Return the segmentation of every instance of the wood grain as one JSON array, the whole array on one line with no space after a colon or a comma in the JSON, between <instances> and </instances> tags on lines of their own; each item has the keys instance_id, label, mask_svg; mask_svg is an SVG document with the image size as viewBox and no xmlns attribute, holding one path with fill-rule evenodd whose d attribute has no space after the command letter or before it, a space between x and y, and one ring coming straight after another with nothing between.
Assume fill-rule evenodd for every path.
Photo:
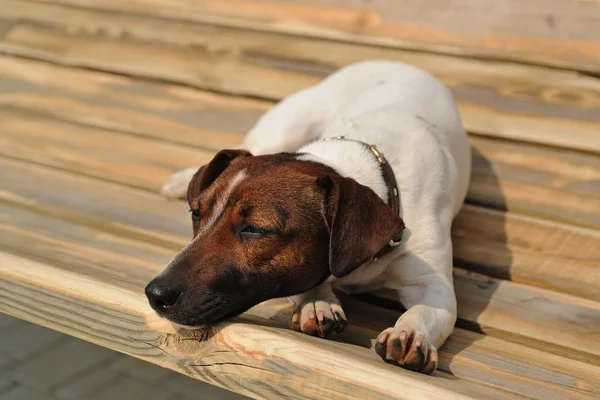
<instances>
[{"instance_id":1,"label":"wood grain","mask_svg":"<svg viewBox=\"0 0 600 400\"><path fill-rule=\"evenodd\" d=\"M433 378L401 371L376 360L375 355L368 351L344 351L346 346L301 337L290 332L279 332L271 328L244 324L227 323L211 329L210 340L201 342L194 336L168 336L146 331L143 316L149 310L141 294L120 289L89 277L83 277L25 259L1 253L0 262L7 267L1 270L0 281L3 291L0 302L2 311L77 337L145 359L201 380L247 395L260 398L301 397L320 397L330 399L353 398L395 398L394 393L404 392L409 396L427 397L436 396L458 396L468 390L467 386L450 391L444 387L445 380L434 383Z\"/></svg>"},{"instance_id":2,"label":"wood grain","mask_svg":"<svg viewBox=\"0 0 600 400\"><path fill-rule=\"evenodd\" d=\"M85 0L0 1L0 213L0 311L106 346L255 398L529 398L552 399L600 397L600 247L600 79L600 40L600 2L583 0L554 0L466 2L431 0L389 6L389 2L301 0L290 2L223 0L158 2L151 0L128 2ZM340 66L370 58L401 60L427 69L451 87L470 135L475 165L468 200L452 228L456 263L454 278L458 302L459 326L440 350L440 369L432 376L422 376L384 364L371 349L374 337L398 318L397 298L384 291L371 298L343 297L350 325L342 335L327 341L301 335L287 329L291 304L281 299L258 305L234 320L200 331L171 334L149 330L145 319L151 315L142 288L190 238L191 228L184 203L160 200L156 192L168 175L179 168L206 163L217 149L236 146L244 133L273 102L316 82ZM590 77L565 70L496 60L507 59L591 72ZM479 60L446 55L475 55Z\"/></svg>"},{"instance_id":3,"label":"wood grain","mask_svg":"<svg viewBox=\"0 0 600 400\"><path fill-rule=\"evenodd\" d=\"M537 0L525 2L516 0L458 1L425 0L417 3L380 0L365 2L357 0L303 0L288 2L269 0L250 1L246 0L212 0L197 2L178 0L165 3L154 0L145 0L123 3L116 0L44 0L49 2L130 12L180 20L208 22L230 26L355 42L470 56L516 60L529 63L538 63L593 72L600 72L600 5L595 1L565 0Z\"/></svg>"},{"instance_id":4,"label":"wood grain","mask_svg":"<svg viewBox=\"0 0 600 400\"><path fill-rule=\"evenodd\" d=\"M173 250L173 255L189 241L191 225L185 204L165 202L157 196L119 185L96 181L86 178L14 161L0 160L0 168L7 173L0 176L0 200L9 204L113 234L139 240ZM493 280L481 282L480 278L466 276L463 286L465 290L460 294L466 303L459 305L459 317L485 327L490 334L511 339L507 333L546 342L572 351L577 359L590 359L582 353L600 354L600 339L592 332L600 328L600 312L598 303L541 289L530 288L516 283ZM526 310L510 312L523 307L523 299L529 299ZM564 329L563 321L569 316L570 329ZM511 314L515 319L510 323L506 323ZM500 297L495 301L496 291ZM570 352L561 350L561 354Z\"/></svg>"},{"instance_id":5,"label":"wood grain","mask_svg":"<svg viewBox=\"0 0 600 400\"><path fill-rule=\"evenodd\" d=\"M147 171L159 171L155 177L162 182L170 168L182 168L201 164L209 154L198 150L197 157L186 149L165 145L163 151L158 144L142 140L136 141L117 133L124 133L213 150L234 147L241 143L243 134L272 103L234 98L176 86L126 78L103 73L60 67L34 61L0 57L0 108L7 125L5 147L10 135L10 154L61 168L73 168L108 179L116 179L139 187L142 180L148 182ZM519 212L590 227L600 227L600 159L595 155L472 136L473 170L468 200L485 206ZM102 142L104 132L121 145L114 151L124 159L131 156L133 170L117 168L114 157L104 157L102 162L111 173L90 170L86 155L79 154L87 144ZM42 135L43 129L36 133L35 121L40 121L58 133L56 138L45 134L41 140L55 147L53 152L30 148L29 141ZM141 150L139 155L136 146L148 146L153 152ZM147 186L155 190L159 185L158 181ZM70 122L76 125L58 123L52 119ZM71 145L70 135L78 136ZM106 129L85 129L78 126Z\"/></svg>"},{"instance_id":6,"label":"wood grain","mask_svg":"<svg viewBox=\"0 0 600 400\"><path fill-rule=\"evenodd\" d=\"M154 19L122 14L6 0L1 0L0 17L15 23L0 43L0 51L65 65L78 66L150 78L229 93L279 99L316 82L339 67L364 59L387 59L403 61L426 69L444 81L453 90L467 129L478 134L546 144L596 152L600 151L600 83L598 79L573 72L502 62L485 61L300 38Z\"/></svg>"},{"instance_id":7,"label":"wood grain","mask_svg":"<svg viewBox=\"0 0 600 400\"><path fill-rule=\"evenodd\" d=\"M524 216L509 212L507 213L470 205L465 205L453 223L452 236L455 261L458 265L487 275L537 286L593 299L600 300L600 251L597 245L600 241L600 231Z\"/></svg>"},{"instance_id":8,"label":"wood grain","mask_svg":"<svg viewBox=\"0 0 600 400\"><path fill-rule=\"evenodd\" d=\"M465 206L454 223L453 234L455 256L458 263L473 270L497 277L535 285L600 300L600 281L598 271L600 263L600 250L594 244L600 240L600 231L524 216L511 212L494 211L475 206ZM31 112L23 113L13 108L6 111L0 105L0 116L3 120L4 134L0 139L0 154L131 186L157 193L158 189L170 174L179 169L208 162L213 153L201 151L135 136L124 135L101 129L84 127L50 119ZM595 181L593 163L587 164L579 157L554 158L542 152L543 162L539 162L535 151L518 151L522 147L502 142L490 145L489 140L473 139L476 154L485 151L499 162L485 165L486 158L476 158L472 183L468 198L478 203L491 204L499 208L513 208L514 203L540 214L539 204L543 202L553 207L546 214L553 215L553 210L576 214L575 221L588 219L587 223L594 222L597 214L593 204L600 204L593 192L576 195L562 188L578 182ZM557 165L554 175L547 172L551 165ZM544 190L549 196L532 196ZM569 194L574 198L570 202L565 200ZM549 186L539 184L550 181ZM564 183L555 186L562 178ZM587 177L580 171L588 171ZM160 201L154 207L161 208Z\"/></svg>"},{"instance_id":9,"label":"wood grain","mask_svg":"<svg viewBox=\"0 0 600 400\"><path fill-rule=\"evenodd\" d=\"M176 146L172 144L95 128L73 125L45 119L31 113L21 112L13 109L8 112L0 107L0 117L3 121L3 133L0 139L0 153L15 158L27 159L34 162L120 183L157 192L173 172L186 166L198 166L206 164L213 158L215 152L186 147Z\"/></svg>"},{"instance_id":10,"label":"wood grain","mask_svg":"<svg viewBox=\"0 0 600 400\"><path fill-rule=\"evenodd\" d=\"M442 347L440 355L440 372L435 376L443 378L443 372L452 372L454 376L462 380L463 390L474 390L465 380L478 383L491 382L500 377L506 380L503 390L535 397L569 395L566 390L575 391L573 395L600 392L600 387L593 382L600 369L558 356L552 356L533 350L524 351L522 346L457 329L446 346ZM124 249L128 258L133 259L130 250L131 240L123 247L121 238L97 232L76 241L82 244L77 250L70 246L71 239L62 239L69 246L38 247L39 256L44 258L46 265L56 265L51 273L62 277L62 282L70 273L87 282L96 280L109 289L120 291L119 296L124 299L122 285L114 285L114 277L100 275L86 264L86 257L100 255L102 261L116 277L121 277L118 260ZM239 338L248 333L244 328L249 324L258 324L252 334L261 337L261 330L266 328L281 337L276 341L282 343L280 352L295 354L293 365L289 365L286 372L294 372L303 366L302 357L311 353L293 351L296 346L310 346L313 341L321 342L327 346L332 342L305 337L288 331L286 327L290 309L284 301L276 300L264 303L252 309L237 320L245 324L231 324L232 335ZM369 347L377 333L395 320L397 313L350 300L345 303L352 322L345 334L339 338L343 341ZM252 365L253 354L243 352L234 357L226 353L216 355L214 350L211 354L203 354L202 364L237 362L237 364ZM43 217L41 221L35 221L32 213L4 207L3 211L10 211L12 222L21 221L23 227L52 225L57 221L50 217ZM373 353L366 353L356 346L338 344L333 350L364 357L370 365L372 360L377 360ZM95 296L110 310L110 299L105 299L106 289L101 291L89 289L89 284L75 286L89 297ZM119 350L174 368L165 361L127 347L115 347ZM135 257L157 271L160 267L152 253L139 252ZM97 342L99 335L93 324L83 332L75 331L80 337ZM99 344L115 348L114 337L121 335L121 330L113 327L109 338L104 338ZM175 337L149 342L160 346L164 352L174 354L168 340L178 341ZM131 281L131 296L141 297L143 283ZM138 306L135 315L146 315L148 311L144 299L134 301ZM52 280L43 284L53 292L64 293ZM177 354L186 357L185 363L192 364L199 355ZM7 247L10 252L23 246L17 239ZM39 234L40 238L49 233L52 243L58 242L51 229ZM131 320L130 315L120 316L121 309L111 317L121 320ZM40 310L28 311L26 318L36 317ZM72 314L66 317L61 315L60 321L74 322ZM0 300L5 306L14 304L15 300L11 297L8 301ZM31 301L27 300L17 306L31 308ZM54 313L62 310L51 301L50 306ZM213 328L220 336L223 323ZM103 322L111 326L115 323L104 316ZM11 276L11 280L21 289L20 281ZM545 366L534 368L530 366L543 361ZM60 330L72 328L56 322ZM268 371L273 365L266 364L259 366ZM89 313L81 324L87 325L90 317ZM218 341L215 345L222 344L223 339L213 338ZM295 341L283 347L283 341ZM14 285L8 290L11 294L16 289ZM31 280L36 286L35 277L32 272ZM303 373L305 378L315 370ZM130 342L132 338L128 336L123 342ZM72 254L79 254L80 258L73 258ZM10 308L4 308L11 313L16 312ZM221 373L232 373L225 368ZM142 242L136 247L146 247ZM281 373L281 369L270 372ZM49 321L41 321L45 326ZM119 346L129 345L121 342ZM538 353L544 354L539 359Z\"/></svg>"},{"instance_id":11,"label":"wood grain","mask_svg":"<svg viewBox=\"0 0 600 400\"><path fill-rule=\"evenodd\" d=\"M57 119L61 119L80 125L107 129L112 131L154 138L161 140L214 150L237 146L248 129L273 103L241 98L183 87L85 70L60 67L45 63L0 56L0 88L1 104L7 107L27 105L28 109Z\"/></svg>"},{"instance_id":12,"label":"wood grain","mask_svg":"<svg viewBox=\"0 0 600 400\"><path fill-rule=\"evenodd\" d=\"M498 209L505 209L553 220L562 221L598 229L600 225L600 157L559 149L553 149L519 143L471 137L470 142L472 150L473 164L468 198L470 202Z\"/></svg>"},{"instance_id":13,"label":"wood grain","mask_svg":"<svg viewBox=\"0 0 600 400\"><path fill-rule=\"evenodd\" d=\"M0 202L0 246L4 249L24 257L55 266L65 271L93 277L113 286L139 292L170 260L174 254L173 250L102 231L93 228L6 204Z\"/></svg>"}]
</instances>

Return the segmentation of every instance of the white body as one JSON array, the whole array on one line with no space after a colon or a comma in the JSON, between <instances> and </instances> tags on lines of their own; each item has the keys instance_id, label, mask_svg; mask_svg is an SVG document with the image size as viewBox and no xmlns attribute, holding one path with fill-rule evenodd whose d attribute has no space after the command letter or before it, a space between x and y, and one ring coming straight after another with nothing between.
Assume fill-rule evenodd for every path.
<instances>
[{"instance_id":1,"label":"white body","mask_svg":"<svg viewBox=\"0 0 600 400\"><path fill-rule=\"evenodd\" d=\"M298 297L299 302L337 303L329 285L338 286L347 292L370 291L386 287L396 291L399 299L407 309L394 326L383 332L403 331L416 335L433 351L442 344L452 330L456 317L456 304L452 279L452 248L450 232L451 222L463 203L469 183L471 163L470 148L451 93L441 82L420 69L402 63L379 61L367 61L343 68L317 85L288 97L263 116L248 134L242 147L256 155L280 152L303 152L304 158L328 164L341 174L373 189L386 202L387 192L379 164L370 151L352 141L317 141L324 137L341 136L377 146L392 166L396 177L401 199L401 215L406 225L402 244L386 256L367 266L362 266L346 277L339 279L331 279L319 287ZM178 182L176 175L163 191L171 195ZM192 172L178 174L186 187Z\"/></svg>"}]
</instances>

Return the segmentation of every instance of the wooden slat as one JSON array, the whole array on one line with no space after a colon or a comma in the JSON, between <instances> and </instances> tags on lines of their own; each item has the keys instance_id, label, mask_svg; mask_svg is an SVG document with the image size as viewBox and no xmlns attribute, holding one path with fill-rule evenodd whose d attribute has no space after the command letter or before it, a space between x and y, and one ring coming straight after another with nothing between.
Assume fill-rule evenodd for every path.
<instances>
[{"instance_id":1,"label":"wooden slat","mask_svg":"<svg viewBox=\"0 0 600 400\"><path fill-rule=\"evenodd\" d=\"M208 22L232 26L365 43L481 57L507 59L544 64L593 72L600 72L600 5L596 0L535 0L524 2L517 0L485 0L453 1L428 0L417 2L397 2L386 0L363 2L356 0L300 0L289 2L270 0L208 0L200 2L177 0L166 3L155 0L144 0L125 3L115 0L43 0L49 2L147 14L183 20Z\"/></svg>"},{"instance_id":2,"label":"wooden slat","mask_svg":"<svg viewBox=\"0 0 600 400\"><path fill-rule=\"evenodd\" d=\"M180 203L168 203L157 196L118 185L99 182L82 177L29 165L15 161L1 160L0 167L5 173L0 178L1 200L17 206L82 224L111 233L139 239L165 247L179 249L189 241L191 226L185 207ZM600 355L600 340L594 332L600 330L600 314L598 303L541 289L536 289L510 282L500 282L492 280L487 284L479 278L470 279L467 275L466 292L462 294L468 303L459 305L459 316L476 324L486 325L490 334L498 334L504 337L509 333L541 341L567 349L572 349L573 354L563 350L561 354L592 362L587 353ZM571 329L563 329L564 313L573 317L569 321ZM523 308L523 299L528 299L527 310L510 314L513 308ZM507 324L508 315L514 315L513 323ZM496 291L500 297L495 301Z\"/></svg>"},{"instance_id":3,"label":"wooden slat","mask_svg":"<svg viewBox=\"0 0 600 400\"><path fill-rule=\"evenodd\" d=\"M547 144L596 152L600 151L600 80L572 72L500 62L488 62L421 53L306 39L151 19L112 13L6 0L0 0L0 17L13 22L13 26L0 42L0 51L60 63L159 79L207 89L277 99L317 82L324 76L337 68L359 60L378 58L404 61L424 68L440 78L453 89L467 129L479 134Z\"/></svg>"},{"instance_id":4,"label":"wooden slat","mask_svg":"<svg viewBox=\"0 0 600 400\"><path fill-rule=\"evenodd\" d=\"M8 205L0 202L0 247L27 258L56 266L65 271L94 277L113 286L138 291L160 271L160 267L167 264L173 256L174 251L165 248L105 232L82 225Z\"/></svg>"},{"instance_id":5,"label":"wooden slat","mask_svg":"<svg viewBox=\"0 0 600 400\"><path fill-rule=\"evenodd\" d=\"M239 144L243 135L266 110L272 106L272 102L232 97L178 86L158 83L90 71L58 67L45 63L0 56L0 88L1 104L8 106L28 105L29 109L77 124L107 129L215 150L234 147Z\"/></svg>"},{"instance_id":6,"label":"wooden slat","mask_svg":"<svg viewBox=\"0 0 600 400\"><path fill-rule=\"evenodd\" d=\"M141 297L144 280L121 270L121 257L136 264L147 264L144 272L148 278L160 269L164 260L160 249L144 251L150 246L116 236L5 205L0 207L0 211L11 225L19 227L1 232L4 250L30 253L48 265L55 265L53 275L67 276L73 274L86 280L100 281L102 285L121 291L129 290L136 296ZM451 372L455 377L469 381L495 386L501 378L505 381L501 388L510 392L533 397L544 398L591 393L600 393L600 386L595 383L595 378L600 372L600 368L535 350L526 349L522 346L456 328L447 345L442 347L440 355L440 372L435 377L444 377L443 372ZM344 299L351 324L346 333L339 338L343 341L369 347L377 333L397 318L396 312L365 305L353 299ZM275 333L287 338L287 307L284 301L274 300L255 307L238 320L259 325L277 327ZM88 329L83 331L77 330L75 334L87 340L98 341L98 333ZM345 354L354 352L370 361L374 359L373 354L357 352L357 348L337 348ZM249 364L251 360L229 360L230 355L222 354L219 359L210 359L211 363L234 361ZM288 338L310 347L312 339L305 343L303 335L292 335ZM121 347L117 348L148 359L147 354ZM103 271L89 265L88 257L103 265ZM112 337L98 343L114 348ZM26 243L30 239L36 239L35 249L30 250ZM145 315L147 307L142 299L143 308L138 310L138 314ZM53 292L65 293L60 288L46 285ZM473 390L472 384L462 381L467 390ZM72 328L56 322L60 330ZM29 299L27 305L19 303L19 307L32 308ZM119 329L111 329L111 335L120 335ZM5 307L15 301L12 295L10 301L5 301ZM33 314L35 319L40 310L34 307ZM103 305L112 299L99 298ZM11 275L11 292L16 289ZM17 314L31 320L30 310L27 315ZM53 314L60 309L52 304ZM120 346L128 346L132 343L119 343ZM46 325L48 321L33 321ZM236 330L239 325L233 324L231 328ZM154 362L167 361L150 358ZM206 356L200 360L206 365ZM31 282L38 287L41 282ZM56 236L57 230L64 234ZM11 314L16 311L6 308ZM123 316L113 315L118 318L122 320ZM62 321L67 316L60 315ZM72 318L70 314L68 320L72 323ZM235 331L235 336L243 334ZM154 344L164 344L164 340ZM299 358L295 363L303 362ZM87 315L85 323L91 316ZM123 284L126 279L129 285ZM269 369L268 365L260 366ZM219 331L221 326L214 328ZM533 366L539 363L541 367Z\"/></svg>"},{"instance_id":7,"label":"wooden slat","mask_svg":"<svg viewBox=\"0 0 600 400\"><path fill-rule=\"evenodd\" d=\"M499 209L504 209L560 221L564 221L596 229L600 228L600 157L596 155L583 154L571 151L475 137L470 137L473 159L472 172L468 198L471 202Z\"/></svg>"},{"instance_id":8,"label":"wooden slat","mask_svg":"<svg viewBox=\"0 0 600 400\"><path fill-rule=\"evenodd\" d=\"M242 140L242 136L272 103L227 97L175 86L125 78L97 72L76 70L28 60L0 57L0 106L4 111L4 119L19 119L13 124L12 147L11 154L17 154L37 162L42 158L49 162L50 153L37 154L29 145L25 125L33 125L32 119L54 118L86 126L106 128L113 132L125 132L212 150L237 146ZM595 184L600 176L600 157L586 154L474 137L470 137L473 151L473 171L468 200L480 204L592 227L600 226L600 185ZM170 147L169 152L154 152L148 170L165 165L182 168L197 164L192 153ZM59 130L79 136L85 131L86 135L99 136L102 132L95 130L75 130L73 126L48 122ZM68 143L54 144L64 151L73 147ZM139 174L126 182L139 186ZM19 117L16 108L28 113L26 118ZM134 147L122 145L123 151L135 152ZM126 169L118 179L129 179ZM81 161L82 157L75 154L70 157ZM202 152L198 151L198 161L203 160ZM157 149L150 142L139 141ZM121 142L131 142L124 137ZM162 170L159 180L166 173ZM59 161L65 163L64 155Z\"/></svg>"},{"instance_id":9,"label":"wooden slat","mask_svg":"<svg viewBox=\"0 0 600 400\"><path fill-rule=\"evenodd\" d=\"M600 356L600 339L597 334L600 329L600 303L581 299L576 297L517 283L493 279L480 275L454 268L454 284L460 311L459 318L469 322L477 322L484 333L512 340L511 334L520 334L550 344L544 350L570 356L569 352L547 348L555 345L590 353L596 355L586 359L590 362ZM565 333L565 326L569 327L569 333Z\"/></svg>"},{"instance_id":10,"label":"wooden slat","mask_svg":"<svg viewBox=\"0 0 600 400\"><path fill-rule=\"evenodd\" d=\"M480 207L466 206L455 222L453 233L455 255L460 265L494 276L532 284L598 300L600 296L600 283L598 269L600 262L600 249L593 244L600 240L600 232L516 214L487 210ZM155 192L170 174L178 169L208 162L212 153L95 128L89 128L45 118L34 111L18 112L13 104L6 111L0 104L0 116L3 120L4 134L0 139L0 154L136 187ZM574 221L598 217L593 206L600 203L592 193L584 196L571 194L574 199L569 202L564 199L570 193L562 188L575 183L567 179L593 182L594 175L583 176L580 171L594 171L592 161L598 161L588 156L590 164L585 164L585 158L565 157L562 153L547 149L542 154L547 163L535 163L540 154L527 149L519 153L519 147L508 143L496 143L481 139L472 139L475 149L480 149L499 161L492 165L476 151L476 160L469 199L479 203L493 204L504 209L504 203L521 205L539 213L538 206L542 201L553 206L548 213L574 214ZM549 196L527 196L523 184L528 184L546 192ZM557 165L567 165L569 168L557 168L553 175L539 170L553 163ZM7 100L0 94L0 101L8 104L13 96L9 94ZM567 182L557 187L552 183L562 179ZM23 106L37 103L33 100ZM543 186L544 180L550 183Z\"/></svg>"},{"instance_id":11,"label":"wooden slat","mask_svg":"<svg viewBox=\"0 0 600 400\"><path fill-rule=\"evenodd\" d=\"M478 272L504 279L530 284L600 301L600 250L597 245L600 241L600 231L575 227L568 225L525 216L509 212L507 213L470 205L465 205L453 223L452 232L454 255L457 264Z\"/></svg>"},{"instance_id":12,"label":"wooden slat","mask_svg":"<svg viewBox=\"0 0 600 400\"><path fill-rule=\"evenodd\" d=\"M82 174L158 192L161 186L173 172L186 166L205 165L214 157L214 151L209 151L178 146L172 144L100 129L67 124L45 119L33 114L12 109L8 112L0 107L0 116L3 133L0 137L0 153L12 157L26 159L38 163L72 171Z\"/></svg>"},{"instance_id":13,"label":"wooden slat","mask_svg":"<svg viewBox=\"0 0 600 400\"><path fill-rule=\"evenodd\" d=\"M145 330L144 315L149 309L140 293L120 289L93 278L80 276L22 258L0 253L0 262L7 267L0 272L0 282L3 292L0 296L0 307L2 311L89 341L130 354L207 382L251 396L260 398L301 397L319 397L331 399L392 398L401 390L409 396L425 397L440 396L444 397L464 395L468 388L451 387L453 382L433 382L432 378L397 370L376 360L368 350L349 352L346 346L334 343L303 338L296 334L248 324L226 323L212 329L209 340L200 341L195 336L167 336Z\"/></svg>"}]
</instances>

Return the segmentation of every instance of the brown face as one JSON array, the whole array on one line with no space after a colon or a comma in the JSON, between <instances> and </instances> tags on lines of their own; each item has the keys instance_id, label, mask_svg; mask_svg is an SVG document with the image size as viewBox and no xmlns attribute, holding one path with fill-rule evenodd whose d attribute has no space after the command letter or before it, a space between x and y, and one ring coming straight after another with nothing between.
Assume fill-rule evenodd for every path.
<instances>
[{"instance_id":1,"label":"brown face","mask_svg":"<svg viewBox=\"0 0 600 400\"><path fill-rule=\"evenodd\" d=\"M390 238L403 229L401 218L390 214L392 223L376 224L383 230L384 240L370 240L363 230L368 218L389 218L390 210L373 192L349 179L341 177L328 167L317 163L297 160L296 155L285 154L253 157L247 152L236 150L225 150L216 155L211 163L200 169L191 182L188 192L188 200L191 209L194 238L146 288L146 293L153 308L162 316L178 324L190 326L209 324L234 316L265 300L298 294L313 288L331 275L340 276L346 275L380 250ZM357 207L375 208L375 214L355 208L357 215L348 219L338 215L338 209L347 209L348 204L338 206L339 199L349 196L345 200ZM348 234L351 230L352 220L358 226L366 243L358 243L359 250L347 248L354 243L335 244L338 241L349 241ZM336 238L335 232L343 229L349 232L337 232L344 237Z\"/></svg>"}]
</instances>

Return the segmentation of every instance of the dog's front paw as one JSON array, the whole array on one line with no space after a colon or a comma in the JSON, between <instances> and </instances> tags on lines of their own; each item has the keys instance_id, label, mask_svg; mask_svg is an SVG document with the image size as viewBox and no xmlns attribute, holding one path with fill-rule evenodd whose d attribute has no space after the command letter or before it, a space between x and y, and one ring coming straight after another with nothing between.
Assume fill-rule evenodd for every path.
<instances>
[{"instance_id":1,"label":"dog's front paw","mask_svg":"<svg viewBox=\"0 0 600 400\"><path fill-rule=\"evenodd\" d=\"M334 333L340 333L347 327L347 320L344 312L340 305L324 301L311 301L302 304L293 314L291 320L291 328L296 331L305 333L314 336L319 336L323 338L327 337Z\"/></svg>"},{"instance_id":2,"label":"dog's front paw","mask_svg":"<svg viewBox=\"0 0 600 400\"><path fill-rule=\"evenodd\" d=\"M171 175L167 181L162 187L160 191L161 195L169 199L181 199L186 197L189 184L192 179L194 175L198 170L196 166L195 168L187 168L176 172L175 174Z\"/></svg>"},{"instance_id":3,"label":"dog's front paw","mask_svg":"<svg viewBox=\"0 0 600 400\"><path fill-rule=\"evenodd\" d=\"M401 325L393 328L388 328L381 332L377 339L375 350L378 355L382 357L384 361L415 371L430 374L435 370L438 364L438 354L437 350L426 338L424 334L410 327Z\"/></svg>"}]
</instances>

